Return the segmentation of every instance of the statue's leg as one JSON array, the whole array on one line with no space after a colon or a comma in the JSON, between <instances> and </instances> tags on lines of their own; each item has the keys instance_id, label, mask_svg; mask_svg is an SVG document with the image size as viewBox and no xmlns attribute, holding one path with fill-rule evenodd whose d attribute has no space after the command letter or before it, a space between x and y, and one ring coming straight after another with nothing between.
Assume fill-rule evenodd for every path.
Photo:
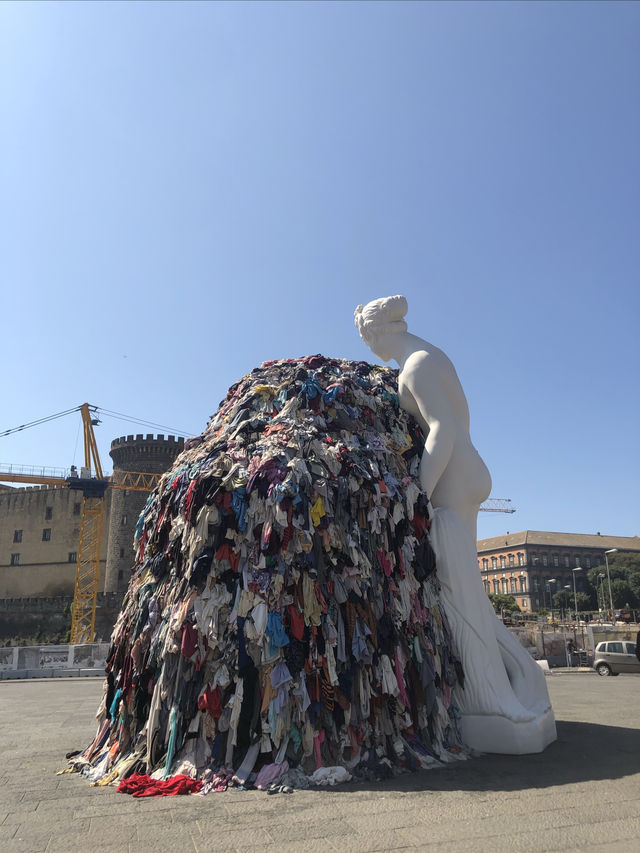
<instances>
[{"instance_id":1,"label":"statue's leg","mask_svg":"<svg viewBox=\"0 0 640 853\"><path fill-rule=\"evenodd\" d=\"M431 533L442 590L441 595L453 636L454 647L462 660L465 676L465 688L456 692L462 714L462 736L468 745L480 751L519 754L539 752L555 739L555 724L542 672L539 667L497 618L481 584L473 538L468 533L467 526L452 510L438 509L434 512Z\"/></svg>"},{"instance_id":2,"label":"statue's leg","mask_svg":"<svg viewBox=\"0 0 640 853\"><path fill-rule=\"evenodd\" d=\"M543 671L538 664L509 631L500 620L496 620L495 629L496 637L504 665L506 670L513 690L521 703L528 708L542 710L550 706L547 688Z\"/></svg>"}]
</instances>

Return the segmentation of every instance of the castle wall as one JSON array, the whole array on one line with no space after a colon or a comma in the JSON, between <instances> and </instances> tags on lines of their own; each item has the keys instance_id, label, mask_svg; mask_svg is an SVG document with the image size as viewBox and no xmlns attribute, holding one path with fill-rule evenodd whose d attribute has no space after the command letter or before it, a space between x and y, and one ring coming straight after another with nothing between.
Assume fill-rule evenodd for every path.
<instances>
[{"instance_id":1,"label":"castle wall","mask_svg":"<svg viewBox=\"0 0 640 853\"><path fill-rule=\"evenodd\" d=\"M53 597L25 597L0 599L0 646L17 638L40 643L66 642L71 625L71 611L73 600L73 595ZM97 641L108 641L121 605L121 596L117 594L106 595L99 593L97 597L95 632Z\"/></svg>"},{"instance_id":2,"label":"castle wall","mask_svg":"<svg viewBox=\"0 0 640 853\"><path fill-rule=\"evenodd\" d=\"M81 493L66 488L36 487L12 489L0 492L0 598L73 596L75 581L77 553L79 544L82 498ZM108 492L106 498L101 552L103 556L100 565L100 587L104 583L110 503L110 497Z\"/></svg>"}]
</instances>

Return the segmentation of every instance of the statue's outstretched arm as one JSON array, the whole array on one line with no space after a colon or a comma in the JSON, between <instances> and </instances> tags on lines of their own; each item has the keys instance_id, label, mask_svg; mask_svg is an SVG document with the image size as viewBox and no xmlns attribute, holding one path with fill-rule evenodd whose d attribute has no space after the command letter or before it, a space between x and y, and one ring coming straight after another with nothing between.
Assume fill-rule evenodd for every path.
<instances>
[{"instance_id":1,"label":"statue's outstretched arm","mask_svg":"<svg viewBox=\"0 0 640 853\"><path fill-rule=\"evenodd\" d=\"M410 392L424 421L428 427L423 455L421 460L420 477L422 486L430 499L451 458L455 441L455 421L438 366L434 364L427 352L415 352L405 363L402 373L402 382Z\"/></svg>"}]
</instances>

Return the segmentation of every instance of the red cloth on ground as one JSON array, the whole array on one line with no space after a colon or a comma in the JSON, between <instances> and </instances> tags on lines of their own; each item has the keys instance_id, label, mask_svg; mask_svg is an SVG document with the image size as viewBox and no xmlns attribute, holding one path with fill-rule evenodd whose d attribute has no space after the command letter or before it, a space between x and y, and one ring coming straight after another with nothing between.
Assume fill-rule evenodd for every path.
<instances>
[{"instance_id":1,"label":"red cloth on ground","mask_svg":"<svg viewBox=\"0 0 640 853\"><path fill-rule=\"evenodd\" d=\"M134 797L167 796L196 793L202 788L203 782L185 775L179 774L166 780L156 780L145 774L133 774L118 784L117 792L130 794Z\"/></svg>"}]
</instances>

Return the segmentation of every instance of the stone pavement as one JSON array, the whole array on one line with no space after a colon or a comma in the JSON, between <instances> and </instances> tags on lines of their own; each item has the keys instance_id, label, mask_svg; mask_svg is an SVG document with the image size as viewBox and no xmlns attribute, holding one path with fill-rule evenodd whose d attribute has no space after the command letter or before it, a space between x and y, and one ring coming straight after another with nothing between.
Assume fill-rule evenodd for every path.
<instances>
[{"instance_id":1,"label":"stone pavement","mask_svg":"<svg viewBox=\"0 0 640 853\"><path fill-rule=\"evenodd\" d=\"M242 851L264 853L308 851L362 853L368 851L415 850L475 853L512 853L518 851L580 851L586 853L637 853L640 843L640 676L625 675L615 678L555 674L547 678L557 718L559 739L542 754L524 757L491 755L374 785L347 785L337 790L296 791L293 795L269 796L261 792L230 792L200 796L135 800L110 788L92 788L80 775L54 775L65 763L63 753L86 745L94 735L93 716L103 690L99 679L9 681L0 683L0 850L4 853L65 853L111 851L115 853Z\"/></svg>"}]
</instances>

